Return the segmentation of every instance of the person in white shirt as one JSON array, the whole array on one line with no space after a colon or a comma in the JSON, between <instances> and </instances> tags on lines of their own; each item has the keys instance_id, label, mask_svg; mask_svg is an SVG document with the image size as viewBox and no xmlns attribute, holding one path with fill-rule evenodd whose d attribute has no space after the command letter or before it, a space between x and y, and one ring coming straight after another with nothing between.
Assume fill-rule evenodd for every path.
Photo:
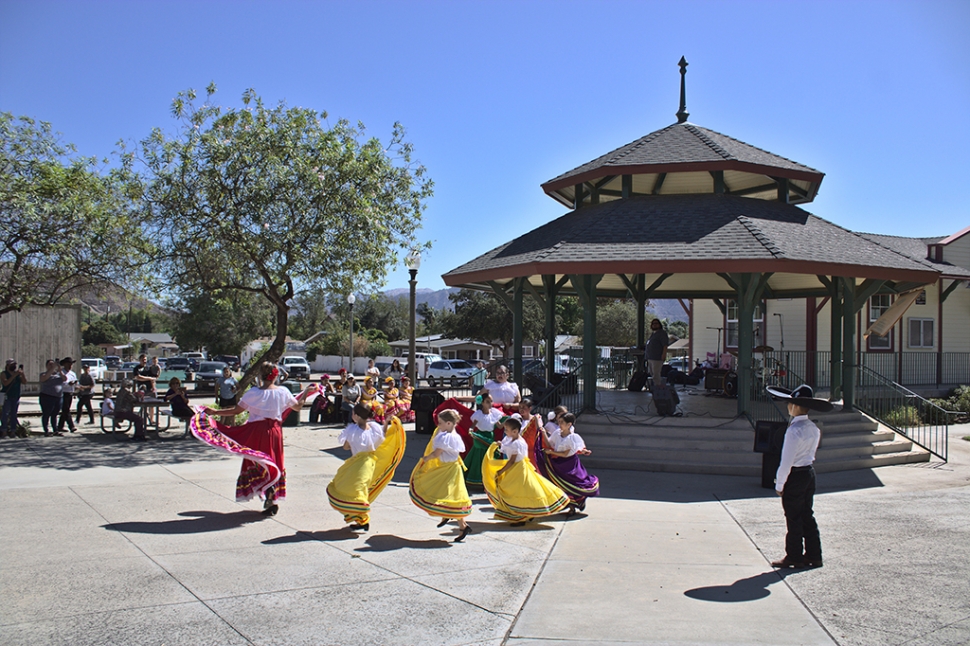
<instances>
[{"instance_id":1,"label":"person in white shirt","mask_svg":"<svg viewBox=\"0 0 970 646\"><path fill-rule=\"evenodd\" d=\"M496 369L495 375L495 379L487 381L484 388L489 391L495 404L517 404L521 399L519 388L515 383L508 381L509 377L509 372L507 366L501 365Z\"/></svg>"},{"instance_id":2,"label":"person in white shirt","mask_svg":"<svg viewBox=\"0 0 970 646\"><path fill-rule=\"evenodd\" d=\"M264 499L264 515L272 516L278 512L278 503L286 497L286 476L284 462L282 420L290 410L298 413L314 385L310 386L296 397L287 389L275 385L280 369L272 363L263 362L259 368L260 387L249 388L233 408L217 409L205 406L204 411L209 417L207 423L199 423L199 416L191 418L190 429L196 438L215 447L244 458L236 487L236 501L247 501L256 496ZM231 426L215 421L215 417L232 418L244 412L248 413L247 422L240 426Z\"/></svg>"},{"instance_id":3,"label":"person in white shirt","mask_svg":"<svg viewBox=\"0 0 970 646\"><path fill-rule=\"evenodd\" d=\"M114 409L113 392L111 388L106 388L104 391L104 399L101 406L101 416L109 416L114 414Z\"/></svg>"},{"instance_id":4,"label":"person in white shirt","mask_svg":"<svg viewBox=\"0 0 970 646\"><path fill-rule=\"evenodd\" d=\"M72 415L72 408L74 393L78 382L78 378L72 367L74 362L72 358L68 357L61 360L60 363L64 376L60 414L59 420L57 426L57 432L63 433L66 425L70 432L76 432L76 427Z\"/></svg>"},{"instance_id":5,"label":"person in white shirt","mask_svg":"<svg viewBox=\"0 0 970 646\"><path fill-rule=\"evenodd\" d=\"M353 422L343 430L338 438L344 449L351 451L351 457L340 466L327 488L328 499L332 507L343 515L351 530L369 531L371 505L386 486L403 457L405 446L405 433L400 421L396 416L387 416L382 427L371 420L372 408L357 402L352 411Z\"/></svg>"},{"instance_id":6,"label":"person in white shirt","mask_svg":"<svg viewBox=\"0 0 970 646\"><path fill-rule=\"evenodd\" d=\"M459 535L453 542L460 543L472 531L465 518L471 513L472 503L466 489L460 455L464 450L464 442L457 432L457 425L461 419L460 413L452 408L438 412L438 427L422 456L413 470L409 485L409 491L412 502L431 516L442 518L437 527L443 527L451 519L457 520Z\"/></svg>"},{"instance_id":7,"label":"person in white shirt","mask_svg":"<svg viewBox=\"0 0 970 646\"><path fill-rule=\"evenodd\" d=\"M813 511L813 499L816 487L816 477L813 465L820 438L820 432L816 424L808 418L809 410L824 412L831 411L833 407L830 402L815 397L811 386L803 385L792 391L768 386L767 391L776 398L787 400L788 410L791 420L785 434L780 462L776 475L776 493L781 497L787 525L785 558L770 563L775 568L821 567L823 563L819 531Z\"/></svg>"},{"instance_id":8,"label":"person in white shirt","mask_svg":"<svg viewBox=\"0 0 970 646\"><path fill-rule=\"evenodd\" d=\"M574 432L575 414L565 412L558 417L558 428L552 433L543 430L548 446L541 448L537 441L536 462L541 473L562 489L571 500L567 517L574 515L578 511L584 511L587 497L597 496L599 492L599 482L596 476L588 473L581 462L580 456L591 454L580 435Z\"/></svg>"}]
</instances>

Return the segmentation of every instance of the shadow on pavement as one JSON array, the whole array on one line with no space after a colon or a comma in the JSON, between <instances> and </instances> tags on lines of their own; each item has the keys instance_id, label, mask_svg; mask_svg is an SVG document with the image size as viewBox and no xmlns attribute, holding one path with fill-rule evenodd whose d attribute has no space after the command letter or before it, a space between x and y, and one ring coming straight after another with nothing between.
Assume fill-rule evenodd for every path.
<instances>
[{"instance_id":1,"label":"shadow on pavement","mask_svg":"<svg viewBox=\"0 0 970 646\"><path fill-rule=\"evenodd\" d=\"M153 522L139 521L105 524L103 528L113 531L136 533L167 535L204 533L228 530L265 519L259 512L251 510L246 510L228 513L224 513L208 511L198 511L180 512L179 516L189 517L184 519Z\"/></svg>"},{"instance_id":2,"label":"shadow on pavement","mask_svg":"<svg viewBox=\"0 0 970 646\"><path fill-rule=\"evenodd\" d=\"M134 442L124 435L118 437L98 431L89 431L57 437L37 437L4 444L4 450L0 455L0 466L45 468L65 470L79 470L97 467L126 468L158 464L176 464L201 461L215 461L227 459L226 455L192 438L180 439L150 434L148 442Z\"/></svg>"},{"instance_id":3,"label":"shadow on pavement","mask_svg":"<svg viewBox=\"0 0 970 646\"><path fill-rule=\"evenodd\" d=\"M419 540L415 540L403 538L394 535L382 534L377 534L367 538L365 547L358 548L356 551L361 552L382 552L393 551L403 549L438 549L451 547L452 543L441 539Z\"/></svg>"},{"instance_id":4,"label":"shadow on pavement","mask_svg":"<svg viewBox=\"0 0 970 646\"><path fill-rule=\"evenodd\" d=\"M722 585L697 588L685 591L684 595L697 600L716 602L731 603L752 601L768 597L771 593L768 587L773 584L780 582L786 577L798 570L773 570L758 575L738 580L727 586Z\"/></svg>"},{"instance_id":5,"label":"shadow on pavement","mask_svg":"<svg viewBox=\"0 0 970 646\"><path fill-rule=\"evenodd\" d=\"M287 536L282 536L262 541L263 544L270 545L278 545L312 541L331 542L357 539L359 535L347 527L343 527L338 529L325 530L313 532L298 531L291 535Z\"/></svg>"}]
</instances>

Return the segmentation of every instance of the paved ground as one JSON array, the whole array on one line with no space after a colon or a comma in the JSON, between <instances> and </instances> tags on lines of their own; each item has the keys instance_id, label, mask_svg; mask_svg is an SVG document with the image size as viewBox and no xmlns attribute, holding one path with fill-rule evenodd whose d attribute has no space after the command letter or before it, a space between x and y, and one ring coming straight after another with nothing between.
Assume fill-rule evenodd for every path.
<instances>
[{"instance_id":1,"label":"paved ground","mask_svg":"<svg viewBox=\"0 0 970 646\"><path fill-rule=\"evenodd\" d=\"M950 462L821 475L816 507L822 532L825 568L778 574L767 563L783 555L783 518L778 498L747 478L601 471L603 496L588 503L587 514L516 528L493 521L485 495L475 494L474 531L464 544L453 544L454 529L442 529L409 502L406 477L428 438L408 433L408 457L376 505L370 533L359 537L343 529L342 519L326 502L325 487L346 454L335 446L338 429L305 425L285 431L290 496L275 519L260 516L257 504L237 505L232 498L238 463L193 440L164 439L142 444L119 442L86 426L75 436L0 440L0 490L7 504L0 531L4 554L0 563L0 633L3 644L592 644L970 644L970 443L960 440L970 428L953 428Z\"/></svg>"}]
</instances>

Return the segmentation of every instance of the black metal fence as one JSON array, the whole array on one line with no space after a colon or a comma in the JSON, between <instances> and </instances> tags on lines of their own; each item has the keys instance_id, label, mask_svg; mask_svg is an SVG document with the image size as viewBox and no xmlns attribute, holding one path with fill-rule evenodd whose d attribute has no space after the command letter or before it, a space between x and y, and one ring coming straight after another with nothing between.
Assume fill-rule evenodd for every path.
<instances>
[{"instance_id":1,"label":"black metal fence","mask_svg":"<svg viewBox=\"0 0 970 646\"><path fill-rule=\"evenodd\" d=\"M860 365L856 372L856 407L912 441L944 461L948 460L948 426L960 413L947 411L868 367Z\"/></svg>"}]
</instances>

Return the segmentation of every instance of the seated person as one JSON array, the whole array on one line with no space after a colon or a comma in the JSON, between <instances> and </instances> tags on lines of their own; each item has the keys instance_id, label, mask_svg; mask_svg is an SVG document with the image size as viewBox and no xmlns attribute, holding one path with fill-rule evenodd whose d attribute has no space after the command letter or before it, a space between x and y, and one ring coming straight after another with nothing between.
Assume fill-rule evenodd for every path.
<instances>
[{"instance_id":1,"label":"seated person","mask_svg":"<svg viewBox=\"0 0 970 646\"><path fill-rule=\"evenodd\" d=\"M130 421L136 430L132 439L136 441L147 441L145 420L135 411L135 407L139 405L144 393L140 392L136 394L132 392L133 384L132 380L124 380L120 386L115 404L114 416L116 420Z\"/></svg>"},{"instance_id":2,"label":"seated person","mask_svg":"<svg viewBox=\"0 0 970 646\"><path fill-rule=\"evenodd\" d=\"M516 404L522 399L517 384L509 381L509 371L506 366L500 365L496 370L494 380L490 380L486 382L485 387L489 392L495 404Z\"/></svg>"},{"instance_id":3,"label":"seated person","mask_svg":"<svg viewBox=\"0 0 970 646\"><path fill-rule=\"evenodd\" d=\"M318 394L312 401L309 420L312 424L329 422L332 415L331 407L334 406L331 398L335 393L335 389L331 383L329 374L323 374L320 379Z\"/></svg>"},{"instance_id":4,"label":"seated person","mask_svg":"<svg viewBox=\"0 0 970 646\"><path fill-rule=\"evenodd\" d=\"M182 386L179 378L173 377L169 382L169 387L163 398L170 403L173 416L183 420L191 419L195 415L188 403L189 399L187 393L186 388Z\"/></svg>"}]
</instances>

